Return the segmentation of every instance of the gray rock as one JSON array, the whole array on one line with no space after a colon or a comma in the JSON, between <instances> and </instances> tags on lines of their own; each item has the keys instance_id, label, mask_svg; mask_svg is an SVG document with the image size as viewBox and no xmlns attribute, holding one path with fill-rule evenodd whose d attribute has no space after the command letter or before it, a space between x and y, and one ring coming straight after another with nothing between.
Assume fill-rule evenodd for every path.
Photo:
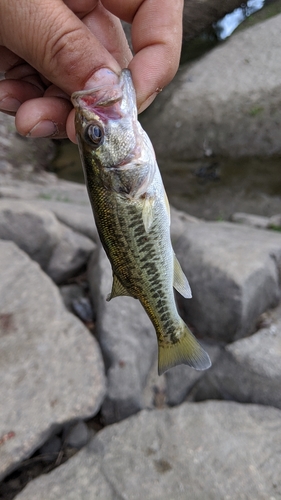
<instances>
[{"instance_id":1,"label":"gray rock","mask_svg":"<svg viewBox=\"0 0 281 500\"><path fill-rule=\"evenodd\" d=\"M206 378L202 379L196 387L195 395L195 399L200 400L208 398L215 398L233 400L248 403L255 403L274 406L281 409L281 368L280 363L281 341L281 318L279 321L249 337L235 342L227 346L211 369L206 374Z\"/></svg>"},{"instance_id":2,"label":"gray rock","mask_svg":"<svg viewBox=\"0 0 281 500\"><path fill-rule=\"evenodd\" d=\"M86 265L91 253L95 250L96 246L93 241L79 233L75 232L68 227L60 223L61 233L61 237L58 243L54 249L46 270L47 274L53 279L55 283L60 284L69 279L77 275Z\"/></svg>"},{"instance_id":3,"label":"gray rock","mask_svg":"<svg viewBox=\"0 0 281 500\"><path fill-rule=\"evenodd\" d=\"M80 321L65 310L59 291L47 275L41 271L40 267L11 242L0 241L0 408L0 440L6 436L0 447L0 477L2 478L17 466L19 462L29 456L53 434L56 428L72 420L94 416L100 408L105 392L105 382L101 354L97 343Z\"/></svg>"},{"instance_id":4,"label":"gray rock","mask_svg":"<svg viewBox=\"0 0 281 500\"><path fill-rule=\"evenodd\" d=\"M143 408L143 391L148 374L157 355L157 339L152 325L138 300L128 297L118 297L107 303L106 298L111 291L112 281L112 273L110 264L102 248L99 253L90 263L88 273L92 296L97 316L96 331L104 357L107 370L108 388L106 397L101 410L104 421L108 424L115 422L127 417Z\"/></svg>"},{"instance_id":5,"label":"gray rock","mask_svg":"<svg viewBox=\"0 0 281 500\"><path fill-rule=\"evenodd\" d=\"M216 155L238 157L245 156L267 156L281 153L281 85L280 81L281 63L280 56L281 47L280 28L281 14L234 35L228 40L192 64L182 67L174 81L156 100L143 117L142 121L152 140L158 155L180 159L200 158L206 155Z\"/></svg>"},{"instance_id":6,"label":"gray rock","mask_svg":"<svg viewBox=\"0 0 281 500\"><path fill-rule=\"evenodd\" d=\"M85 204L72 203L65 203L53 200L36 200L36 204L52 211L61 222L77 232L82 234L96 242L99 239L91 207L85 195ZM81 185L76 184L78 191L81 191Z\"/></svg>"},{"instance_id":7,"label":"gray rock","mask_svg":"<svg viewBox=\"0 0 281 500\"><path fill-rule=\"evenodd\" d=\"M219 341L228 342L242 337L254 331L256 322L260 314L269 308L277 305L280 296L279 279L279 270L281 255L281 236L278 232L260 230L233 223L219 222L201 222L191 223L181 221L181 225L175 224L172 217L171 231L174 249L190 283L193 296L191 300L182 300L181 305L187 320L202 336L211 337Z\"/></svg>"},{"instance_id":8,"label":"gray rock","mask_svg":"<svg viewBox=\"0 0 281 500\"><path fill-rule=\"evenodd\" d=\"M95 436L88 446L63 465L53 471L34 480L17 496L15 500L75 500L80 499L127 500L203 500L267 500L271 499L280 500L281 496L280 478L281 474L280 450L281 444L281 411L273 408L254 405L244 405L228 402L205 402L203 403L187 403L177 408L151 411L145 411L118 424L106 428Z\"/></svg>"},{"instance_id":9,"label":"gray rock","mask_svg":"<svg viewBox=\"0 0 281 500\"><path fill-rule=\"evenodd\" d=\"M58 244L61 234L61 228L54 214L44 209L38 208L34 208L32 204L21 201L9 199L0 199L0 238L13 241L33 259L39 263L43 269L47 266L54 248Z\"/></svg>"},{"instance_id":10,"label":"gray rock","mask_svg":"<svg viewBox=\"0 0 281 500\"><path fill-rule=\"evenodd\" d=\"M264 229L268 229L269 225L270 218L262 216L240 212L235 212L231 217L232 222L240 223L253 227Z\"/></svg>"},{"instance_id":11,"label":"gray rock","mask_svg":"<svg viewBox=\"0 0 281 500\"><path fill-rule=\"evenodd\" d=\"M71 447L79 449L86 445L90 438L90 433L88 428L86 424L81 420L75 424L72 428L66 430L65 437L65 441L64 439L65 444Z\"/></svg>"}]
</instances>

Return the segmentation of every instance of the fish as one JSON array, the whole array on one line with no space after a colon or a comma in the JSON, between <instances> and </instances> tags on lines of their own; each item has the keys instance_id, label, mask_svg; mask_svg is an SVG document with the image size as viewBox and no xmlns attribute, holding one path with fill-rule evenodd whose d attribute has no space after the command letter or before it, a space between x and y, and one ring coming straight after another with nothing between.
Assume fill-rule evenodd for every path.
<instances>
[{"instance_id":1,"label":"fish","mask_svg":"<svg viewBox=\"0 0 281 500\"><path fill-rule=\"evenodd\" d=\"M115 82L108 84L104 83L92 89L74 92L71 97L75 112L75 125L77 141L89 196L100 240L111 264L113 276L112 288L107 300L120 296L130 296L139 300L149 317L155 329L158 341L158 375L179 364L186 364L198 370L205 370L211 366L210 358L178 313L174 292L174 287L184 298L191 298L191 290L187 279L173 251L170 234L170 213L169 204L151 141L138 120L135 91L130 71L125 68Z\"/></svg>"}]
</instances>

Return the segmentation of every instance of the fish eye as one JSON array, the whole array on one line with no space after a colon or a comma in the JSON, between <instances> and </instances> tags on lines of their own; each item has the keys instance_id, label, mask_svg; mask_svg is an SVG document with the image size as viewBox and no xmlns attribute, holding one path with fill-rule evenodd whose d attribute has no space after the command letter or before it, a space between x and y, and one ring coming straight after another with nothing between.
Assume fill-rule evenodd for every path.
<instances>
[{"instance_id":1,"label":"fish eye","mask_svg":"<svg viewBox=\"0 0 281 500\"><path fill-rule=\"evenodd\" d=\"M101 128L97 125L95 124L91 124L87 127L86 131L86 135L91 144L96 147L100 146L103 140L103 132Z\"/></svg>"}]
</instances>

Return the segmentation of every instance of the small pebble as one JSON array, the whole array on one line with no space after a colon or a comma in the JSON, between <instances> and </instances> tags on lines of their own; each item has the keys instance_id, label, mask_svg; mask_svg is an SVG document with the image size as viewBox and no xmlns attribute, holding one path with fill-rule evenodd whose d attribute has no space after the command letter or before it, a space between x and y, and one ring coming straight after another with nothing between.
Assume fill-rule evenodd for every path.
<instances>
[{"instance_id":1,"label":"small pebble","mask_svg":"<svg viewBox=\"0 0 281 500\"><path fill-rule=\"evenodd\" d=\"M89 429L88 428L86 424L81 420L76 423L72 428L67 430L65 434L65 444L71 447L79 449L86 445L90 437Z\"/></svg>"}]
</instances>

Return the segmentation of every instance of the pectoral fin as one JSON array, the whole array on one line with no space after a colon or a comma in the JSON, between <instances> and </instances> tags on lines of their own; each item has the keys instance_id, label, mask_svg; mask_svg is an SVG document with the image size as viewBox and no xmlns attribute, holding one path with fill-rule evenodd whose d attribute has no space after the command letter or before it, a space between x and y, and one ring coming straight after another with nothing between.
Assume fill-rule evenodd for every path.
<instances>
[{"instance_id":1,"label":"pectoral fin","mask_svg":"<svg viewBox=\"0 0 281 500\"><path fill-rule=\"evenodd\" d=\"M187 279L175 254L174 255L174 278L173 285L176 290L184 297L187 298L192 298L192 293Z\"/></svg>"},{"instance_id":2,"label":"pectoral fin","mask_svg":"<svg viewBox=\"0 0 281 500\"><path fill-rule=\"evenodd\" d=\"M168 199L166 192L165 190L164 195L164 199L167 212L169 222L169 226L170 226L171 220L170 207Z\"/></svg>"},{"instance_id":3,"label":"pectoral fin","mask_svg":"<svg viewBox=\"0 0 281 500\"><path fill-rule=\"evenodd\" d=\"M113 280L111 293L107 296L106 300L109 301L113 298L120 296L131 296L131 295L122 284L118 278L113 273Z\"/></svg>"},{"instance_id":4,"label":"pectoral fin","mask_svg":"<svg viewBox=\"0 0 281 500\"><path fill-rule=\"evenodd\" d=\"M150 228L153 221L153 215L154 199L151 197L145 197L142 214L143 223L144 223L145 230L148 234Z\"/></svg>"}]
</instances>

